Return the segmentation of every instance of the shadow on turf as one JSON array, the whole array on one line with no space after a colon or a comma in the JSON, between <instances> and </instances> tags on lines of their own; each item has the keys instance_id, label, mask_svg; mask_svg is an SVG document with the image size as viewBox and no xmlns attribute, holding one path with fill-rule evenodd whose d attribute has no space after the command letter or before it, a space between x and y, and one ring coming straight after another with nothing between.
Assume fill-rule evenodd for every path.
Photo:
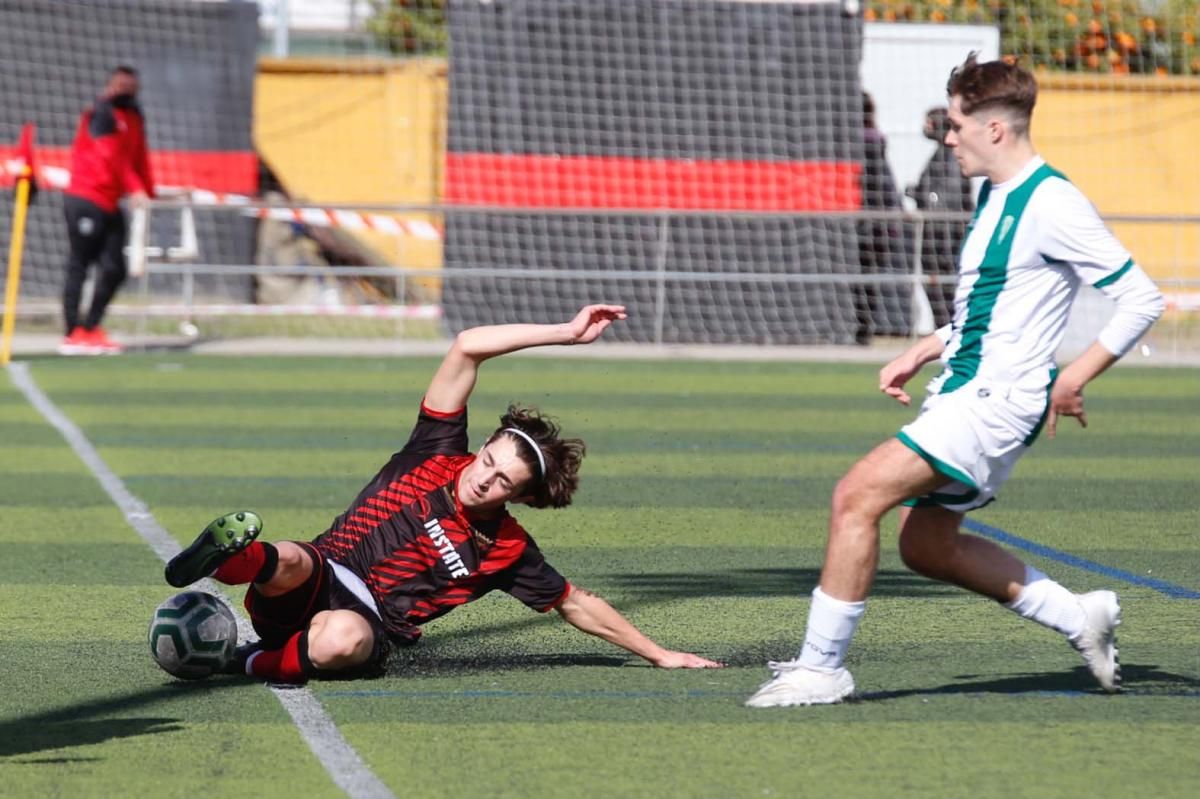
<instances>
[{"instance_id":1,"label":"shadow on turf","mask_svg":"<svg viewBox=\"0 0 1200 799\"><path fill-rule=\"evenodd\" d=\"M820 576L819 568L754 568L715 572L692 572L613 574L601 575L604 581L620 587L622 591L632 594L632 600L645 599L661 600L703 597L742 597L763 598L775 596L805 597L818 584ZM953 586L932 581L908 571L883 569L878 572L872 592L873 596L927 597L957 594L962 592Z\"/></svg>"},{"instance_id":2,"label":"shadow on turf","mask_svg":"<svg viewBox=\"0 0 1200 799\"><path fill-rule=\"evenodd\" d=\"M566 654L537 656L509 650L497 640L547 623L541 616L530 616L458 631L447 641L439 641L435 635L412 648L399 648L394 651L388 664L388 675L402 675L501 671L566 666L626 667L638 658L630 656L576 655ZM619 607L627 609L692 598L746 597L765 598L774 596L805 597L819 581L820 570L815 568L755 568L713 572L685 572L596 575L596 582L605 586L598 591ZM908 571L883 569L878 574L873 592L877 596L929 597L959 593L959 589L923 578ZM795 641L763 642L762 646L720 658L728 665L760 665L778 652L795 650ZM484 651L477 655L463 653L457 641L479 635L488 636L484 643L475 642L471 648Z\"/></svg>"},{"instance_id":3,"label":"shadow on turf","mask_svg":"<svg viewBox=\"0 0 1200 799\"><path fill-rule=\"evenodd\" d=\"M979 675L969 674L957 675L955 679L963 681L938 687L865 692L859 698L865 701L878 701L920 696L978 694L1103 694L1085 667L1080 666L1067 671L1019 674L996 679L978 680ZM1200 679L1161 670L1156 665L1122 664L1122 689L1130 693L1143 696L1194 696L1200 692Z\"/></svg>"},{"instance_id":4,"label":"shadow on turf","mask_svg":"<svg viewBox=\"0 0 1200 799\"><path fill-rule=\"evenodd\" d=\"M100 718L113 713L126 713L137 707L194 693L206 693L218 688L243 685L243 681L230 679L188 683L173 683L139 691L61 708L33 715L0 721L0 758L28 755L43 751L97 744L113 739L173 732L183 729L181 719L164 717L136 717ZM31 764L53 765L65 762L78 762L98 759L83 757L61 756L15 761Z\"/></svg>"},{"instance_id":5,"label":"shadow on turf","mask_svg":"<svg viewBox=\"0 0 1200 799\"><path fill-rule=\"evenodd\" d=\"M391 676L503 671L568 666L628 667L637 657L578 654L532 655L512 650L497 640L547 623L538 615L461 630L443 642L433 635L416 647L394 649L386 672ZM713 572L670 572L631 574L619 573L596 575L596 582L604 586L598 593L609 596L614 605L627 609L692 598L746 597L765 598L774 596L805 597L819 581L820 570L815 568L755 568ZM960 593L956 587L934 582L907 571L882 569L878 574L873 592L877 596L929 597ZM795 650L795 641L763 642L762 646L718 658L728 665L760 665L778 652ZM482 644L477 638L470 647L481 654L463 653L459 641L481 635L488 637Z\"/></svg>"},{"instance_id":6,"label":"shadow on turf","mask_svg":"<svg viewBox=\"0 0 1200 799\"><path fill-rule=\"evenodd\" d=\"M388 676L432 676L444 673L458 675L475 672L530 670L558 667L623 667L629 665L630 657L588 654L533 654L484 652L477 655L448 655L439 654L438 648L432 646L422 651L420 646L393 653L388 664Z\"/></svg>"}]
</instances>

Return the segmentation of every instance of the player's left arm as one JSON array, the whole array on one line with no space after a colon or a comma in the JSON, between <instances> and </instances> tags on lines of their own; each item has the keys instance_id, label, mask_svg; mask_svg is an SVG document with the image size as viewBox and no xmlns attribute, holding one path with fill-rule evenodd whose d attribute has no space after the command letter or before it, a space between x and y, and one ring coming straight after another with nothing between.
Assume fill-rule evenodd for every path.
<instances>
[{"instance_id":1,"label":"player's left arm","mask_svg":"<svg viewBox=\"0 0 1200 799\"><path fill-rule=\"evenodd\" d=\"M569 624L584 632L598 637L641 657L660 668L722 668L723 664L694 654L666 649L647 637L602 598L577 586L571 586L569 593L556 609Z\"/></svg>"},{"instance_id":2,"label":"player's left arm","mask_svg":"<svg viewBox=\"0 0 1200 799\"><path fill-rule=\"evenodd\" d=\"M468 329L459 333L431 381L425 396L425 406L433 411L452 412L464 408L476 382L479 366L488 359L516 351L537 346L586 344L596 340L612 322L626 318L625 306L597 304L583 307L572 320L559 324L515 324L484 326Z\"/></svg>"},{"instance_id":3,"label":"player's left arm","mask_svg":"<svg viewBox=\"0 0 1200 799\"><path fill-rule=\"evenodd\" d=\"M1116 312L1091 346L1059 374L1051 394L1046 427L1048 436L1054 438L1058 416L1073 416L1086 428L1083 398L1084 388L1131 349L1163 312L1165 303L1160 291L1104 224L1090 202L1073 185L1058 185L1053 198L1055 210L1039 215L1039 231L1042 235L1043 251L1050 259L1069 263L1081 280L1101 291L1116 303Z\"/></svg>"},{"instance_id":4,"label":"player's left arm","mask_svg":"<svg viewBox=\"0 0 1200 799\"><path fill-rule=\"evenodd\" d=\"M923 365L940 357L950 338L952 331L951 325L947 324L933 333L921 338L903 353L884 366L879 373L879 390L907 406L911 403L911 397L904 389L904 385L919 372Z\"/></svg>"}]
</instances>

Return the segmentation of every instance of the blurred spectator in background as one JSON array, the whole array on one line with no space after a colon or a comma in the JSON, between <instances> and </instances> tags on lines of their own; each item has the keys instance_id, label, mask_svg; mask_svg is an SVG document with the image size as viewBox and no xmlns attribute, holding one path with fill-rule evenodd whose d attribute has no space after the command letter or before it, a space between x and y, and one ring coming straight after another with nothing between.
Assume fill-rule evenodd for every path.
<instances>
[{"instance_id":1,"label":"blurred spectator in background","mask_svg":"<svg viewBox=\"0 0 1200 799\"><path fill-rule=\"evenodd\" d=\"M137 101L139 83L136 69L122 64L113 70L99 99L81 113L71 152L71 178L63 200L70 248L63 291L63 304L66 335L58 350L67 355L119 353L122 347L110 339L100 325L107 307L128 274L124 251L127 238L127 223L118 201L127 194L136 201L155 196L149 164L143 116ZM88 316L80 321L81 292L89 268L92 263L99 265Z\"/></svg>"},{"instance_id":2,"label":"blurred spectator in background","mask_svg":"<svg viewBox=\"0 0 1200 799\"><path fill-rule=\"evenodd\" d=\"M861 181L863 211L902 210L903 206L886 157L886 141L882 132L876 127L874 101L868 93L862 92L864 154ZM864 219L858 225L859 252L863 276L869 276L894 271L893 266L903 270L904 250L904 233L900 222L882 219ZM880 286L860 283L855 289L856 330L855 343L867 345L880 325L880 316L883 311Z\"/></svg>"},{"instance_id":3,"label":"blurred spectator in background","mask_svg":"<svg viewBox=\"0 0 1200 799\"><path fill-rule=\"evenodd\" d=\"M937 107L927 111L923 131L925 137L936 142L936 148L916 184L907 188L905 194L914 200L919 210L941 212L970 212L975 210L970 180L964 176L952 149L946 146L945 139L949 126L947 108ZM926 221L923 229L922 244L922 267L928 278L926 289L936 328L950 322L957 276L957 254L966 229L966 221Z\"/></svg>"}]
</instances>

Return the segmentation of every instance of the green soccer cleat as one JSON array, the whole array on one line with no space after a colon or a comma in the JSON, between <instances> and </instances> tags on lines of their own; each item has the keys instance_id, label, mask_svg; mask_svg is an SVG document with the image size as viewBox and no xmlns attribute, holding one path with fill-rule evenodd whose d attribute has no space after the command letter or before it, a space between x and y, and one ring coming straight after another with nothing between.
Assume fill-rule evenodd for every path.
<instances>
[{"instance_id":1,"label":"green soccer cleat","mask_svg":"<svg viewBox=\"0 0 1200 799\"><path fill-rule=\"evenodd\" d=\"M165 581L172 586L182 588L210 575L229 557L241 551L257 537L262 529L262 520L256 513L249 511L238 511L221 516L208 525L191 545L169 561L165 569Z\"/></svg>"}]
</instances>

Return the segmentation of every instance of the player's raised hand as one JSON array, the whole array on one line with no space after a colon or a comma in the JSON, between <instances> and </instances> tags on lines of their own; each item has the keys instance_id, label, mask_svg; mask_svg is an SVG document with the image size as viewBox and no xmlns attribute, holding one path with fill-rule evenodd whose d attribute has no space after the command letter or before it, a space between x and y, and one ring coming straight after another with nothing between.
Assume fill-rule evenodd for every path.
<instances>
[{"instance_id":1,"label":"player's raised hand","mask_svg":"<svg viewBox=\"0 0 1200 799\"><path fill-rule=\"evenodd\" d=\"M1086 428L1087 424L1082 387L1072 388L1064 381L1060 379L1055 384L1051 392L1046 424L1047 436L1052 439L1056 436L1056 425L1058 416L1068 416L1077 418L1082 428Z\"/></svg>"},{"instance_id":2,"label":"player's raised hand","mask_svg":"<svg viewBox=\"0 0 1200 799\"><path fill-rule=\"evenodd\" d=\"M689 669L714 668L723 668L725 664L710 660L694 654L667 650L663 655L653 662L656 667L668 669L684 668Z\"/></svg>"},{"instance_id":3,"label":"player's raised hand","mask_svg":"<svg viewBox=\"0 0 1200 799\"><path fill-rule=\"evenodd\" d=\"M583 307L571 322L566 324L571 336L569 343L576 344L583 344L590 343L598 338L601 334L613 321L627 319L627 314L623 305L594 304Z\"/></svg>"}]
</instances>

